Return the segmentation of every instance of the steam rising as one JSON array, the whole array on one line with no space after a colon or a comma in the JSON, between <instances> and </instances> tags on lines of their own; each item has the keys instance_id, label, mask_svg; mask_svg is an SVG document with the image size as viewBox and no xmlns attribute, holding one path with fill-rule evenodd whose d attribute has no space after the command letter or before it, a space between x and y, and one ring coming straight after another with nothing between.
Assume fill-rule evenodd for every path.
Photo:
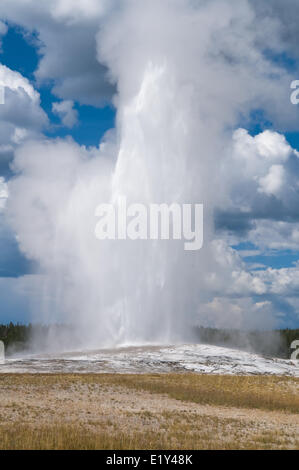
<instances>
[{"instance_id":1,"label":"steam rising","mask_svg":"<svg viewBox=\"0 0 299 470\"><path fill-rule=\"evenodd\" d=\"M244 328L275 325L267 302L253 303L251 295L263 293L264 283L246 271L239 256L222 240L217 238L214 229L214 212L216 208L229 206L232 164L233 132L241 123L245 125L252 111L258 107L279 124L285 118L278 110L288 92L289 76L266 59L262 51L268 46L269 30L275 32L277 23L257 18L246 0L199 1L183 0L129 0L117 3L102 19L97 36L98 62L108 67L110 81L118 87L114 102L117 109L116 129L107 133L98 149L80 147L70 139L43 140L27 143L17 151L14 163L16 176L9 186L10 198L8 204L9 217L25 256L36 262L40 276L40 295L35 298L36 320L69 323L78 326L77 333L83 343L92 347L142 343L165 343L190 339L193 326L199 324ZM95 209L101 203L115 203L124 195L129 203L203 203L205 212L204 227L204 248L198 252L185 252L179 241L98 241L94 234L96 222ZM241 284L247 288L247 296L238 299L238 288Z\"/></svg>"}]
</instances>

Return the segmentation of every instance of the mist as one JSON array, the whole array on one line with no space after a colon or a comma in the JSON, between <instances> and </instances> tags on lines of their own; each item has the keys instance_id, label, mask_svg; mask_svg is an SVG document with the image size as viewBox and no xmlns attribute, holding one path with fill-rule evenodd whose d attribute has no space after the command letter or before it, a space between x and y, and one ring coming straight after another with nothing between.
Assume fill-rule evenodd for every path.
<instances>
[{"instance_id":1,"label":"mist","mask_svg":"<svg viewBox=\"0 0 299 470\"><path fill-rule=\"evenodd\" d=\"M17 148L12 168L15 176L8 184L7 218L16 235L21 250L36 266L38 287L32 299L32 317L36 322L72 324L77 330L71 339L51 338L52 348L83 346L92 348L142 344L166 344L192 341L195 325L244 329L276 327L277 321L268 300L255 301L254 296L267 294L267 282L258 275L248 271L241 258L229 245L229 240L215 231L214 212L231 208L235 186L242 183L242 172L251 170L235 162L235 147L248 140L246 132L252 113L258 109L280 129L292 122L292 112L283 113L283 104L288 100L290 75L263 54L266 47L279 48L275 41L279 27L278 20L259 16L248 0L213 0L205 1L183 0L126 0L112 3L100 19L96 38L98 62L107 68L107 78L116 91L113 100L116 111L116 126L105 135L98 148L80 146L71 139L48 139L41 137ZM95 237L96 207L102 203L115 203L124 196L130 204L204 204L204 244L202 250L191 252L183 250L184 240L99 240ZM261 133L261 140L278 138Z\"/></svg>"}]
</instances>

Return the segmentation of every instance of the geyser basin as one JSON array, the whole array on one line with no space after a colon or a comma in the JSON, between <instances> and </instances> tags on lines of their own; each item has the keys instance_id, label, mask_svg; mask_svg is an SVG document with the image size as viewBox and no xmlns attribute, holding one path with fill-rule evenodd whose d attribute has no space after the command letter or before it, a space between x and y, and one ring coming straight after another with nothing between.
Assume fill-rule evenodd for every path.
<instances>
[{"instance_id":1,"label":"geyser basin","mask_svg":"<svg viewBox=\"0 0 299 470\"><path fill-rule=\"evenodd\" d=\"M299 366L298 361L284 360L264 357L239 350L207 345L189 345L161 346L127 347L115 349L77 352L73 353L55 354L40 356L29 356L22 358L8 359L5 365L0 366L0 373L95 373L156 373L179 372L192 372L216 374L263 374L286 375L299 377Z\"/></svg>"}]
</instances>

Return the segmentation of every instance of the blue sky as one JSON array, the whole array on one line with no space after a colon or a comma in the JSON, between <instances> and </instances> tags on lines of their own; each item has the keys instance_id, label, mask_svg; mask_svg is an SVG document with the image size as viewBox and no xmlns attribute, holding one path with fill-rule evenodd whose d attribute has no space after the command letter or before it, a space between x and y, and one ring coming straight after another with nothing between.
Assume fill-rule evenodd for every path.
<instances>
[{"instance_id":1,"label":"blue sky","mask_svg":"<svg viewBox=\"0 0 299 470\"><path fill-rule=\"evenodd\" d=\"M71 13L71 22L63 9L55 16L44 7L30 10L20 5L19 0L12 0L18 7L0 11L4 22L0 24L0 65L6 66L10 71L20 73L20 80L27 80L31 87L21 98L20 109L28 106L28 118L17 110L13 86L6 92L13 109L0 117L4 129L0 133L0 179L0 184L11 181L15 175L11 165L16 151L28 139L21 134L25 128L26 137L38 140L70 137L81 146L97 147L107 131L115 127L116 112L111 99L116 90L105 67L96 58L96 37L99 19L89 15L85 6L87 17L81 20L81 5ZM233 180L230 205L215 210L215 224L217 236L229 241L230 247L240 256L249 275L254 277L256 272L270 289L253 297L256 306L270 301L279 318L282 309L285 315L282 325L299 326L299 297L297 302L297 285L295 280L299 259L298 225L299 218L297 207L299 172L298 156L299 148L299 111L287 101L285 115L290 114L287 126L282 124L276 111L276 120L271 121L266 110L259 103L247 118L240 113L239 127L247 129L248 133L238 134L235 141L248 160L240 164L233 154L232 160L233 170L242 172L242 165L251 168L250 158L258 160L269 143L277 146L276 154L271 151L265 156L273 159L272 163L252 175ZM0 322L17 321L28 321L30 317L29 303L20 286L28 276L36 274L37 264L23 255L15 234L7 222L0 206ZM296 47L298 39L296 29L287 27L291 19L273 7L269 15L277 15L284 28L280 45L275 51L271 49L272 42L266 38L262 57L272 66L275 73L282 70L294 79L299 78L299 60ZM293 284L290 294L280 294L280 284ZM280 177L285 187L277 189L275 185ZM249 0L260 15L259 5L253 0ZM39 93L40 103L33 98L34 90ZM278 287L274 282L271 276L279 276ZM13 280L20 283L12 288Z\"/></svg>"}]
</instances>

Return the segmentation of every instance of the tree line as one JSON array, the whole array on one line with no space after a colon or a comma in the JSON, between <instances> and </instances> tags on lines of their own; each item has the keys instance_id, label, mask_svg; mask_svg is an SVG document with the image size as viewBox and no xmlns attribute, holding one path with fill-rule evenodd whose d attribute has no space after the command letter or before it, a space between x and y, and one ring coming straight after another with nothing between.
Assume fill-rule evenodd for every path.
<instances>
[{"instance_id":1,"label":"tree line","mask_svg":"<svg viewBox=\"0 0 299 470\"><path fill-rule=\"evenodd\" d=\"M213 328L197 327L195 330L195 339L200 343L209 344L239 349L279 358L290 358L292 351L291 346L292 342L299 339L299 329L288 329L269 331L243 331L231 329L219 329ZM12 323L0 325L0 340L4 342L7 352L20 352L29 348L30 342L33 337L39 338L39 344L43 344L43 339L47 339L50 329L53 335L53 325L50 326L38 324L31 324L25 325L17 323L16 324ZM54 330L57 335L63 331L72 334L72 327L65 325L55 325Z\"/></svg>"},{"instance_id":2,"label":"tree line","mask_svg":"<svg viewBox=\"0 0 299 470\"><path fill-rule=\"evenodd\" d=\"M299 340L299 329L286 329L267 331L262 331L258 330L252 331L243 331L232 329L222 329L198 327L196 330L196 337L198 338L199 342L209 344L220 346L235 348L268 356L289 359L294 350L290 347L294 341Z\"/></svg>"}]
</instances>

